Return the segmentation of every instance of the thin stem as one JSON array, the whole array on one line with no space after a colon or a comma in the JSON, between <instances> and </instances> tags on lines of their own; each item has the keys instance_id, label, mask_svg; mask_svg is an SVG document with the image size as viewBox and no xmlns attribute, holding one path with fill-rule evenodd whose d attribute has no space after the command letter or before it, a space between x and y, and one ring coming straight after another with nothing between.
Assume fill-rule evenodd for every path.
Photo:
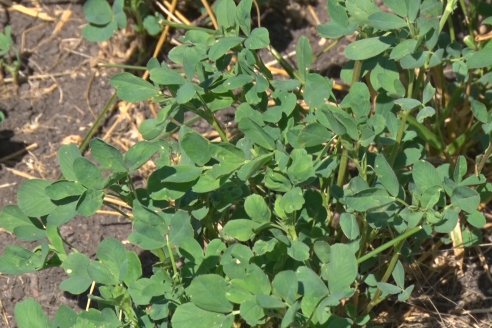
<instances>
[{"instance_id":1,"label":"thin stem","mask_svg":"<svg viewBox=\"0 0 492 328\"><path fill-rule=\"evenodd\" d=\"M182 24L169 21L170 20L163 19L159 21L161 22L160 23L165 26L169 26L177 29L190 30L194 30L206 32L212 34L216 32L214 29L207 28L191 25Z\"/></svg>"},{"instance_id":2,"label":"thin stem","mask_svg":"<svg viewBox=\"0 0 492 328\"><path fill-rule=\"evenodd\" d=\"M169 254L173 270L173 277L177 277L178 273L178 272L176 264L174 257L174 256L169 239L168 235L166 235L166 241L167 247Z\"/></svg>"},{"instance_id":3,"label":"thin stem","mask_svg":"<svg viewBox=\"0 0 492 328\"><path fill-rule=\"evenodd\" d=\"M448 0L443 14L441 17L439 24L439 32L442 32L443 28L450 15L455 9L457 4L457 0Z\"/></svg>"},{"instance_id":4,"label":"thin stem","mask_svg":"<svg viewBox=\"0 0 492 328\"><path fill-rule=\"evenodd\" d=\"M398 243L395 247L395 251L381 280L381 282L386 283L389 279L396 265L400 255L400 252L405 240L402 240L398 242ZM368 313L378 304L383 300L381 299L380 298L382 293L380 289L378 288L375 293L374 296L368 305L366 309L367 314Z\"/></svg>"},{"instance_id":5,"label":"thin stem","mask_svg":"<svg viewBox=\"0 0 492 328\"><path fill-rule=\"evenodd\" d=\"M372 251L361 257L357 260L357 263L360 264L377 255L389 248L397 244L401 241L403 241L421 230L422 230L422 226L417 226L407 231L401 235L393 239L378 247Z\"/></svg>"},{"instance_id":6,"label":"thin stem","mask_svg":"<svg viewBox=\"0 0 492 328\"><path fill-rule=\"evenodd\" d=\"M492 140L491 140L485 152L482 156L476 168L476 176L479 176L489 158L491 157L492 153Z\"/></svg>"},{"instance_id":7,"label":"thin stem","mask_svg":"<svg viewBox=\"0 0 492 328\"><path fill-rule=\"evenodd\" d=\"M338 170L337 185L338 187L342 187L344 183L346 172L346 171L348 164L348 152L347 148L342 146L343 148L340 163L339 172Z\"/></svg>"},{"instance_id":8,"label":"thin stem","mask_svg":"<svg viewBox=\"0 0 492 328\"><path fill-rule=\"evenodd\" d=\"M269 50L272 55L287 73L288 73L289 77L294 78L298 78L298 77L295 72L295 70L291 64L285 60L282 56L276 49L271 46L269 46Z\"/></svg>"},{"instance_id":9,"label":"thin stem","mask_svg":"<svg viewBox=\"0 0 492 328\"><path fill-rule=\"evenodd\" d=\"M204 118L205 118L210 125L217 131L220 137L223 142L228 143L228 138L226 133L224 129L213 113L207 105L203 98L199 95L198 96L199 98L202 103L204 110L206 114Z\"/></svg>"},{"instance_id":10,"label":"thin stem","mask_svg":"<svg viewBox=\"0 0 492 328\"><path fill-rule=\"evenodd\" d=\"M143 66L138 66L121 64L111 63L101 63L97 64L98 67L111 68L119 68L126 69L139 70L143 70L141 71L147 70L147 67Z\"/></svg>"},{"instance_id":11,"label":"thin stem","mask_svg":"<svg viewBox=\"0 0 492 328\"><path fill-rule=\"evenodd\" d=\"M103 109L90 129L85 136L79 148L82 154L86 151L88 147L91 140L97 132L104 122L104 121L111 110L114 106L116 102L117 98L116 94L115 92L105 105Z\"/></svg>"}]
</instances>

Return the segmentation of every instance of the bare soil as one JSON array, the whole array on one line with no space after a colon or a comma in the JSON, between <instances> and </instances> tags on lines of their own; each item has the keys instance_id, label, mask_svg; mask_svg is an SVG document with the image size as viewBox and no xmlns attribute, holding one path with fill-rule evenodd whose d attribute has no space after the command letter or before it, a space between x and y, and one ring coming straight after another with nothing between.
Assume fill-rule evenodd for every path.
<instances>
[{"instance_id":1,"label":"bare soil","mask_svg":"<svg viewBox=\"0 0 492 328\"><path fill-rule=\"evenodd\" d=\"M0 5L0 29L11 24L23 61L19 85L7 79L0 83L0 110L8 117L0 127L0 208L16 202L16 190L26 178L56 179L59 175L56 153L61 144L69 142L80 143L113 93L108 80L115 70L97 68L96 62L134 62L143 55L134 53L144 43L150 55L156 41L136 40L131 31L123 33L109 43L98 45L85 42L80 33L83 24L82 1L52 1L43 1L42 9L57 19L53 22L46 22L5 8ZM384 327L492 327L492 283L485 271L492 260L492 252L487 248L481 248L481 262L477 250L468 250L468 262L464 274L458 274L452 262L452 251L436 251L440 263L426 261L420 269L415 268L411 275L418 286L410 302L402 304L389 301L378 307L378 322ZM305 1L279 1L261 13L262 24L270 30L274 47L285 55L291 54L299 37L303 35L308 37L319 59L314 69L333 78L337 78L343 61L342 49L349 41L345 40L332 51L322 52L327 44L316 35L315 24L327 21L325 0L312 1L313 14L308 8ZM16 277L0 275L0 327L16 327L13 318L15 303L30 297L36 298L51 317L62 303L80 310L85 308L86 298L63 293L58 286L66 276L62 269L51 269L36 273ZM122 240L126 239L132 227L123 218L98 215L90 219L78 218L62 228L62 234L78 249L93 257L98 244L103 238L112 237ZM99 134L123 149L138 138L135 127L144 119L149 109L136 105L129 108L117 107L108 119ZM0 230L0 254L7 245L20 242L6 232ZM57 34L53 34L59 25L64 12L71 14ZM25 6L32 7L35 2L21 1Z\"/></svg>"}]
</instances>

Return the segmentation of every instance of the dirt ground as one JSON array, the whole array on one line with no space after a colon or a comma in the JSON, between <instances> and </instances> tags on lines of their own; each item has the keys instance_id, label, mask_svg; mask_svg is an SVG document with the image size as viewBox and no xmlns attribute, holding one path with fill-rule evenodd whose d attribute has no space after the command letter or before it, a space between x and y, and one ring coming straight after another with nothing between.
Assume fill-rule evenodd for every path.
<instances>
[{"instance_id":1,"label":"dirt ground","mask_svg":"<svg viewBox=\"0 0 492 328\"><path fill-rule=\"evenodd\" d=\"M97 67L98 62L133 62L138 44L130 33L121 35L109 44L97 45L83 40L80 32L83 25L82 1L42 1L42 9L56 19L48 22L0 7L0 29L10 24L23 60L19 85L8 79L0 83L0 110L7 116L0 128L0 208L16 202L16 191L24 179L33 177L56 179L59 174L55 154L62 143L81 142L113 93L108 79L116 70ZM457 277L454 268L441 267L428 277L417 271L414 276L421 287L407 304L394 304L388 302L380 306L379 322L386 327L492 327L492 283L484 272L483 262L478 261L477 251L470 250L470 261L464 274ZM51 316L61 304L66 304L79 310L85 308L85 299L61 292L57 285L66 277L62 269L51 269L37 273L14 277L0 275L0 327L15 327L13 316L15 303L29 297L37 299ZM316 35L315 24L327 20L325 0L312 1L315 16L306 5L291 2L286 6L284 0L280 0L262 13L262 23L271 31L273 46L284 54L292 53L299 35L308 36L316 54L327 45ZM78 218L62 228L62 233L77 249L93 256L101 239L111 236L122 240L126 239L131 227L123 218L101 215L88 219ZM146 111L141 107L126 108L117 106L97 136L103 137L124 149L137 138L135 127L144 118ZM336 78L343 60L343 43L336 50L321 54L315 70ZM7 233L0 230L0 254L7 245L17 242ZM492 252L481 249L486 264L491 262ZM31 8L36 1L21 1L26 6ZM155 42L146 40L153 43L145 48L152 52Z\"/></svg>"}]
</instances>

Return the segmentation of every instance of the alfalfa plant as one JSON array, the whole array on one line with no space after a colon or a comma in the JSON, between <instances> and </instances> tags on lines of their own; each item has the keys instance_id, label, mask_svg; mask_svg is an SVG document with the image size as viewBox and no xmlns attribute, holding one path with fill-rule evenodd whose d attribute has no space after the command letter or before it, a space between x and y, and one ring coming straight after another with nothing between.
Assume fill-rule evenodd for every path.
<instances>
[{"instance_id":1,"label":"alfalfa plant","mask_svg":"<svg viewBox=\"0 0 492 328\"><path fill-rule=\"evenodd\" d=\"M258 51L271 49L268 30L252 27L250 16L252 0L220 0L215 7L219 30L190 26L178 45L168 53L170 63L149 60L150 82L126 72L114 76L111 81L120 99L131 102L152 101L161 105L157 117L146 120L139 128L144 139L125 153L97 138L90 143L92 162L73 145L62 146L58 156L63 177L60 181L33 180L25 182L18 191L18 204L5 207L0 215L0 226L25 241L39 242L33 250L11 244L0 258L0 273L17 275L60 265L68 275L59 287L72 294L82 294L95 284L100 296L89 295L95 307L79 313L63 305L51 321L33 299L18 303L15 316L20 327L170 327L178 328L263 327L349 327L369 324L375 307L385 299L408 300L414 287L405 281L405 267L426 242L437 236L445 237L459 228L464 246L476 244L486 217L477 209L492 189L482 173L490 154L480 157L472 175L464 156L436 165L428 160L444 149L428 133L428 124L440 124L448 103L436 89L432 68L451 65L461 72L466 69L469 83L478 90L490 90L483 78L489 74L491 42L470 49L451 42L443 27L454 8L436 0L414 1L384 1L392 12L383 12L370 0L327 1L333 22L318 29L323 36L336 38L357 32L358 40L347 47L344 54L352 61L342 74L351 87L340 102L334 97L331 80L310 70L315 56L306 37L297 43L296 69L283 62L291 78L275 79L266 67ZM108 194L126 203L132 210L119 209L133 224L128 240L138 248L152 252L158 259L150 276L143 276L139 256L115 239L102 240L94 259L77 251L65 241L59 227L78 216L89 217L106 204ZM480 122L480 134L490 141L491 114L485 109L490 99L477 93L471 119ZM192 127L197 118L205 120L221 141L209 141ZM152 159L156 167L141 187L133 183L139 168ZM220 111L233 108L238 129L229 129L217 118Z\"/></svg>"}]
</instances>

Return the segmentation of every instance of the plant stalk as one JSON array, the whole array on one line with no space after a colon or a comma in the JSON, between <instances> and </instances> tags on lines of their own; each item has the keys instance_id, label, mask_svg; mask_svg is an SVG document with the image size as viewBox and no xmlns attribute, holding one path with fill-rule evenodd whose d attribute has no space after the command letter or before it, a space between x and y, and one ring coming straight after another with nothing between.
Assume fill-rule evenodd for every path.
<instances>
[{"instance_id":1,"label":"plant stalk","mask_svg":"<svg viewBox=\"0 0 492 328\"><path fill-rule=\"evenodd\" d=\"M405 240L416 233L422 230L422 226L417 226L407 231L401 235L393 239L378 247L372 251L361 257L357 260L357 263L360 264L377 255L389 248L390 248L400 242Z\"/></svg>"},{"instance_id":2,"label":"plant stalk","mask_svg":"<svg viewBox=\"0 0 492 328\"><path fill-rule=\"evenodd\" d=\"M117 96L114 92L110 99L108 100L100 114L98 115L96 120L88 132L85 136L79 148L82 154L84 154L88 147L91 140L100 128L104 122L107 116L112 109L116 103Z\"/></svg>"}]
</instances>

